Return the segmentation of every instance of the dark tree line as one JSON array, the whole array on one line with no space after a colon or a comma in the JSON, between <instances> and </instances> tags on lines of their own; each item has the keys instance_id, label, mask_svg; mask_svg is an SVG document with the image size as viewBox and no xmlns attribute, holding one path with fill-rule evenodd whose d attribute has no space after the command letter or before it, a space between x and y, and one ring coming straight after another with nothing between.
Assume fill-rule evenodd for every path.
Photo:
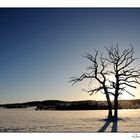
<instances>
[{"instance_id":1,"label":"dark tree line","mask_svg":"<svg viewBox=\"0 0 140 140\"><path fill-rule=\"evenodd\" d=\"M99 54L99 53L96 49L95 51L95 55L87 54L83 57L85 57L89 60L91 64L87 67L87 72L78 77L71 77L71 78L70 82L74 82L72 83L74 84L81 81L85 79L89 79L90 81L90 85L94 82L98 83L98 86L94 87L93 89L85 90L87 92L91 95L95 93L95 94L99 92L104 94L106 98L108 105L108 117L111 117L118 118L118 97L122 94L126 93L131 95L134 96L133 94L128 91L127 87L134 88L136 88L136 84L140 84L139 80L140 78L140 69L136 69L132 64L137 58L134 57L134 49L132 45L130 43L130 48L122 50L121 48L120 50L117 43L115 46L105 47L105 50L107 54L105 56L103 53ZM114 104L113 106L110 99L110 95L114 97ZM112 109L114 105L114 114L113 116Z\"/></svg>"}]
</instances>

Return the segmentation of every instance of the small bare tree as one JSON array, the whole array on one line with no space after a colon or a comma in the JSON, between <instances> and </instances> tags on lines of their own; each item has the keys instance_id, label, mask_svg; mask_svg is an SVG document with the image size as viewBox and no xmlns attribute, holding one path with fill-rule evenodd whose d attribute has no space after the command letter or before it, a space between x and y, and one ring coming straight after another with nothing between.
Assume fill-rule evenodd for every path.
<instances>
[{"instance_id":1,"label":"small bare tree","mask_svg":"<svg viewBox=\"0 0 140 140\"><path fill-rule=\"evenodd\" d=\"M115 81L110 80L111 85L112 89L114 89L115 90L114 95L114 117L117 118L118 118L118 99L119 95L124 94L124 92L125 92L133 96L135 96L127 89L128 87L132 88L136 88L136 84L140 84L139 80L140 78L140 69L136 69L136 68L132 66L132 63L138 58L134 58L134 49L132 45L130 43L130 46L131 48L123 50L122 49L120 50L118 46L118 44L117 43L115 47L113 47L113 45L109 48L106 47L106 48L108 55L104 60L108 61L111 65L113 69L110 71L108 71L108 73L114 75L115 79Z\"/></svg>"},{"instance_id":2,"label":"small bare tree","mask_svg":"<svg viewBox=\"0 0 140 140\"><path fill-rule=\"evenodd\" d=\"M87 71L90 71L83 74L79 77L71 77L71 78L70 82L74 82L72 83L74 84L81 81L85 79L89 79L90 81L90 85L92 82L92 80L97 82L99 84L96 88L88 90L84 90L87 92L91 95L95 93L100 92L104 94L105 94L107 100L108 106L108 117L112 117L112 106L111 102L110 97L109 95L111 94L115 95L111 92L109 92L110 87L109 87L107 83L108 79L107 80L108 72L106 71L107 65L105 58L104 60L102 53L99 58L98 55L99 57L98 52L99 51L95 50L95 56L94 56L90 54L85 54L87 55L83 57L86 57L91 63L91 65L87 67Z\"/></svg>"}]
</instances>

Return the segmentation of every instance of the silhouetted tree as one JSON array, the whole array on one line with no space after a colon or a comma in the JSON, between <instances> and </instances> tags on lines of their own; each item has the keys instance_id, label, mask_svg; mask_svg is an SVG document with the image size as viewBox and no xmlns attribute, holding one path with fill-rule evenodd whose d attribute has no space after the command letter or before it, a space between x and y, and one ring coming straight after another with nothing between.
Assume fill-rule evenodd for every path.
<instances>
[{"instance_id":1,"label":"silhouetted tree","mask_svg":"<svg viewBox=\"0 0 140 140\"><path fill-rule=\"evenodd\" d=\"M89 79L90 80L90 84L91 84L93 79L95 81L99 84L98 85L96 88L88 90L83 90L89 93L91 95L100 91L101 93L105 94L107 100L109 112L108 110L108 117L112 117L112 106L109 94L114 94L111 92L109 92L110 87L107 84L108 79L107 78L108 72L105 70L107 66L106 60L104 59L102 53L99 58L98 55L99 57L98 52L99 51L95 50L95 56L94 56L90 54L85 54L87 55L83 57L86 57L91 63L91 65L87 67L87 71L90 71L83 74L79 77L71 77L71 78L70 82L74 82L72 83L74 84L81 81L85 79Z\"/></svg>"},{"instance_id":2,"label":"silhouetted tree","mask_svg":"<svg viewBox=\"0 0 140 140\"><path fill-rule=\"evenodd\" d=\"M136 69L136 68L131 66L131 64L138 58L134 58L134 49L132 45L130 44L131 48L122 50L119 49L118 44L116 44L115 48L113 45L109 48L110 47L105 47L107 52L107 54L105 58L102 53L99 58L98 51L95 50L95 56L94 56L90 54L85 54L87 55L83 57L86 57L89 61L90 59L91 65L86 69L90 71L83 74L79 77L71 77L71 78L70 82L74 82L72 83L74 84L81 81L85 79L90 79L90 85L92 82L92 80L96 81L99 85L93 89L88 90L84 90L87 92L91 95L100 91L101 93L105 94L107 100L109 112L108 113L108 117L112 117L112 106L110 98L110 94L114 96L114 114L113 118L118 118L118 96L124 93L127 93L133 96L135 96L129 91L128 91L127 87L133 88L137 88L135 84L140 84L139 80L140 78L140 69Z\"/></svg>"},{"instance_id":3,"label":"silhouetted tree","mask_svg":"<svg viewBox=\"0 0 140 140\"><path fill-rule=\"evenodd\" d=\"M107 72L115 77L115 81L111 80L110 79L111 88L114 89L114 117L117 118L118 118L118 99L119 95L126 93L131 94L129 95L135 96L127 89L128 87L132 88L136 88L136 85L134 84L140 84L139 80L140 78L140 69L137 69L134 67L130 65L138 58L134 58L134 49L132 45L130 43L130 47L132 48L121 50L119 48L117 43L115 47L113 45L109 48L106 47L106 48L108 55L104 60L108 61L111 65L113 69Z\"/></svg>"}]
</instances>

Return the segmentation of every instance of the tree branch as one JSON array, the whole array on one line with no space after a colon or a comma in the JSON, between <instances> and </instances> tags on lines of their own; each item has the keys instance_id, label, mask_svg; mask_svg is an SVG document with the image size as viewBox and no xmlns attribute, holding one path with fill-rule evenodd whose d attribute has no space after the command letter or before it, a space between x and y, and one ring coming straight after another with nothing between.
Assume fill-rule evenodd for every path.
<instances>
[{"instance_id":1,"label":"tree branch","mask_svg":"<svg viewBox=\"0 0 140 140\"><path fill-rule=\"evenodd\" d=\"M120 85L124 85L128 86L132 88L136 88L137 87L127 83L120 83Z\"/></svg>"},{"instance_id":2,"label":"tree branch","mask_svg":"<svg viewBox=\"0 0 140 140\"><path fill-rule=\"evenodd\" d=\"M101 86L99 87L94 89L88 90L83 89L83 91L90 93L90 95L93 95L95 92L95 94L99 92L99 91L103 89L103 87Z\"/></svg>"}]
</instances>

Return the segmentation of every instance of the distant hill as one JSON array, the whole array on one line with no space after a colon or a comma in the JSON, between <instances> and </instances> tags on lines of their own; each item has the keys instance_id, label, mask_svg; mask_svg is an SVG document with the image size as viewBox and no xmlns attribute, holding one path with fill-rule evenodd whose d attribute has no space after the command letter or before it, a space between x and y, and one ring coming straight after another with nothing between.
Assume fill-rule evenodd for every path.
<instances>
[{"instance_id":1,"label":"distant hill","mask_svg":"<svg viewBox=\"0 0 140 140\"><path fill-rule=\"evenodd\" d=\"M68 101L52 100L46 100L44 101L35 101L22 103L6 104L1 104L0 107L7 108L7 109L18 108L22 108L35 107L37 111L38 110L93 110L108 109L107 102L105 101L86 100L80 101ZM136 109L140 108L140 99L135 99L137 100L119 100L119 109ZM113 102L112 103L113 105Z\"/></svg>"}]
</instances>

